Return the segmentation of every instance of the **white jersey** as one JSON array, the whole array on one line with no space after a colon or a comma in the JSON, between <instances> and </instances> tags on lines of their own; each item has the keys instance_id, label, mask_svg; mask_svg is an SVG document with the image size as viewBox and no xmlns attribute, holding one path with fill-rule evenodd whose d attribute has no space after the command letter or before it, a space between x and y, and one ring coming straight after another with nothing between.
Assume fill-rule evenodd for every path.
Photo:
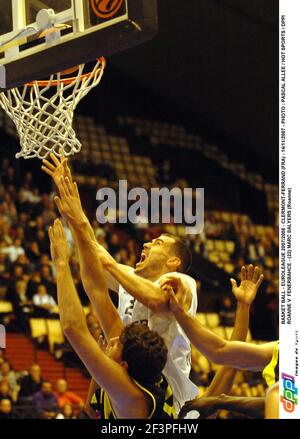
<instances>
[{"instance_id":1,"label":"white jersey","mask_svg":"<svg viewBox=\"0 0 300 439\"><path fill-rule=\"evenodd\" d=\"M177 414L186 401L196 398L198 395L198 388L189 378L191 367L191 348L189 340L175 318L171 313L154 313L148 308L136 300L120 286L119 289L119 305L118 310L123 322L127 325L136 321L141 321L147 323L150 329L159 333L164 340L168 349L168 357L166 365L163 372L171 387L173 392ZM197 306L197 291L195 279L185 274L176 272L174 273L168 273L168 276L180 277L185 284L190 289L192 296L192 302L189 312L192 316L196 316ZM165 277L163 276L154 283L157 284Z\"/></svg>"}]
</instances>

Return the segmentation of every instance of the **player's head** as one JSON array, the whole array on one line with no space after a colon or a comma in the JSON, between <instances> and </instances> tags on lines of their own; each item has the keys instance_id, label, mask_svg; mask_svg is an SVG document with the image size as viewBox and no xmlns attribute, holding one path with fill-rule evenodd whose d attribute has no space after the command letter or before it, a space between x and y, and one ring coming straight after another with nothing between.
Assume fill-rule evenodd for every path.
<instances>
[{"instance_id":1,"label":"player's head","mask_svg":"<svg viewBox=\"0 0 300 439\"><path fill-rule=\"evenodd\" d=\"M143 249L140 261L136 264L135 273L154 280L158 277L165 273L172 272L179 272L186 273L189 269L191 265L191 253L186 244L179 238L175 236L167 234L163 234L150 242L148 242L143 245Z\"/></svg>"},{"instance_id":2,"label":"player's head","mask_svg":"<svg viewBox=\"0 0 300 439\"><path fill-rule=\"evenodd\" d=\"M151 330L145 325L141 323L133 323L125 327L120 337L112 338L109 342L106 350L106 354L115 361L123 365L127 370L130 377L142 383L153 383L159 378L166 363L167 359L167 348L162 338L156 332Z\"/></svg>"}]
</instances>

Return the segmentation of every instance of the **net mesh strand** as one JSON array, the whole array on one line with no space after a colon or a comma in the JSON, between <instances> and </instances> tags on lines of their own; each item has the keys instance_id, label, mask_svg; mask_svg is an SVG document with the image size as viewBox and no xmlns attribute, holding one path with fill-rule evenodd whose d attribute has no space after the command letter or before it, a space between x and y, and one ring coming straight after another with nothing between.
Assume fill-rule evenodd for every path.
<instances>
[{"instance_id":1,"label":"net mesh strand","mask_svg":"<svg viewBox=\"0 0 300 439\"><path fill-rule=\"evenodd\" d=\"M0 93L0 105L15 124L20 140L21 151L16 154L16 158L30 159L36 157L44 160L51 152L58 156L69 156L81 151L81 145L72 126L75 110L79 102L88 94L90 90L98 85L102 78L105 66L105 61L102 57L96 63L91 73L83 77L84 64L79 66L77 76L73 78L71 82L66 84L60 73L51 76L43 85L39 85L39 81L35 81L30 85L26 84L21 88L16 88Z\"/></svg>"}]
</instances>

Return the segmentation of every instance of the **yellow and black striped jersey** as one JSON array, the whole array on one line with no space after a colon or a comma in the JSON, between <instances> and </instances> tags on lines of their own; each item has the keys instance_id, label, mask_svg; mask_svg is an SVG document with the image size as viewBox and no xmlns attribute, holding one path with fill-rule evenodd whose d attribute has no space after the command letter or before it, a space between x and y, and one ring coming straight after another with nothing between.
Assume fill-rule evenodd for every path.
<instances>
[{"instance_id":1,"label":"yellow and black striped jersey","mask_svg":"<svg viewBox=\"0 0 300 439\"><path fill-rule=\"evenodd\" d=\"M172 419L176 418L176 411L174 406L172 389L163 375L160 380L153 384L142 385L133 379L134 383L152 399L152 407L148 417L148 419ZM100 387L94 394L90 403L90 405L95 412L97 419L117 419L117 417L112 406L109 398L106 392Z\"/></svg>"},{"instance_id":2,"label":"yellow and black striped jersey","mask_svg":"<svg viewBox=\"0 0 300 439\"><path fill-rule=\"evenodd\" d=\"M277 382L279 378L279 339L274 346L272 358L270 362L264 369L262 373L263 377L266 381L266 382L269 388L270 387L276 383L274 382Z\"/></svg>"}]
</instances>

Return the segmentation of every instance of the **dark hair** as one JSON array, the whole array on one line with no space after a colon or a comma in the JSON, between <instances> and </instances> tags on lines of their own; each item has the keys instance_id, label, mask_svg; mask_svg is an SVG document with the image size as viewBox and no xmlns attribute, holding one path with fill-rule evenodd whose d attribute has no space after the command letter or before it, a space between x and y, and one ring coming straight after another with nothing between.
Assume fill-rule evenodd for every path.
<instances>
[{"instance_id":1,"label":"dark hair","mask_svg":"<svg viewBox=\"0 0 300 439\"><path fill-rule=\"evenodd\" d=\"M179 257L181 261L181 263L178 269L179 272L186 273L188 272L191 266L192 262L192 255L190 250L184 241L178 237L170 234L164 233L163 236L167 236L171 238L175 241L173 245L171 244L174 250L175 255Z\"/></svg>"},{"instance_id":2,"label":"dark hair","mask_svg":"<svg viewBox=\"0 0 300 439\"><path fill-rule=\"evenodd\" d=\"M128 366L128 372L131 377L142 383L152 383L158 380L166 363L168 351L164 341L158 333L149 329L145 324L135 322L125 327L121 335L120 340L123 346L122 355L122 360L127 362Z\"/></svg>"}]
</instances>

